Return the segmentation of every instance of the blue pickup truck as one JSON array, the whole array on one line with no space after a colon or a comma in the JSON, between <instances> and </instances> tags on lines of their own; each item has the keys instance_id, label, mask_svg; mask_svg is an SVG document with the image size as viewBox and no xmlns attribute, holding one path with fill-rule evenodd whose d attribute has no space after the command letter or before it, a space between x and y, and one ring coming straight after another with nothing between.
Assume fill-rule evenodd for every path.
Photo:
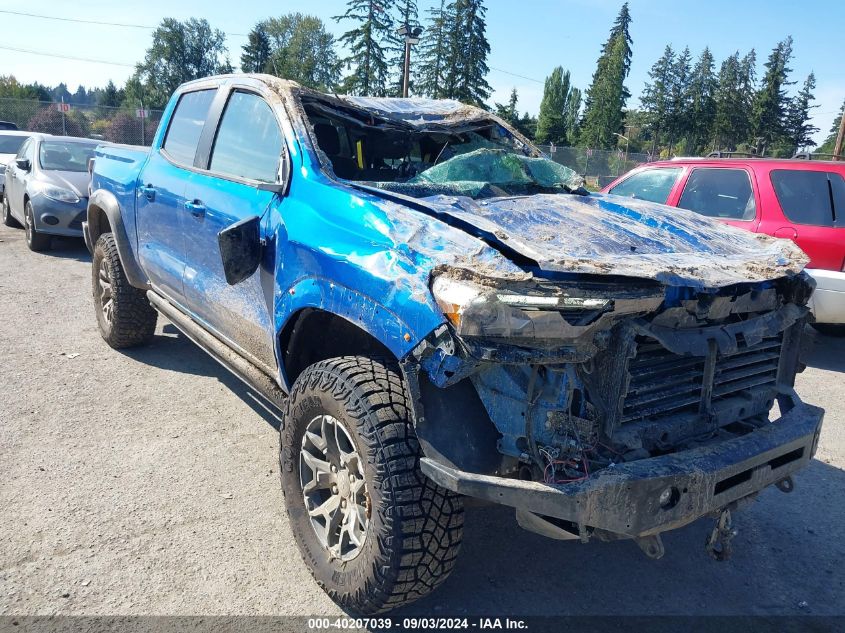
<instances>
[{"instance_id":1,"label":"blue pickup truck","mask_svg":"<svg viewBox=\"0 0 845 633\"><path fill-rule=\"evenodd\" d=\"M800 400L793 387L812 283L802 270L807 258L790 242L734 229L689 212L639 200L588 193L576 173L544 157L527 139L488 111L451 101L328 96L264 74L204 78L181 86L166 108L151 149L107 144L97 148L84 237L93 254L93 294L99 332L114 349L149 342L160 313L281 413L280 465L284 502L303 558L321 587L350 613L379 613L419 598L441 584L454 565L462 538L464 497L512 506L522 527L554 538L581 541L631 539L652 559L664 554L661 533L706 516L716 519L706 549L717 560L730 555L731 512L769 485L791 492L794 473L809 463L816 449L824 412Z\"/></svg>"}]
</instances>

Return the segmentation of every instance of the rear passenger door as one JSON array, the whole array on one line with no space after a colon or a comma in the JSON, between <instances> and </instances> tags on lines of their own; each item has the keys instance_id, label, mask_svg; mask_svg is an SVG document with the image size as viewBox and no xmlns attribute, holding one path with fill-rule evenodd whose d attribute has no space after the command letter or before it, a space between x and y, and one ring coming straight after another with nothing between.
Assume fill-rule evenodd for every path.
<instances>
[{"instance_id":1,"label":"rear passenger door","mask_svg":"<svg viewBox=\"0 0 845 633\"><path fill-rule=\"evenodd\" d=\"M783 215L773 214L761 225L761 231L773 235L792 238L811 259L809 267L840 271L845 267L845 180L840 172L819 170L773 169L770 173L770 183Z\"/></svg>"},{"instance_id":2,"label":"rear passenger door","mask_svg":"<svg viewBox=\"0 0 845 633\"><path fill-rule=\"evenodd\" d=\"M691 171L683 187L677 206L724 222L751 231L756 231L759 223L758 214L758 201L753 174L747 169L740 167L695 167Z\"/></svg>"},{"instance_id":3,"label":"rear passenger door","mask_svg":"<svg viewBox=\"0 0 845 633\"><path fill-rule=\"evenodd\" d=\"M161 147L152 149L137 183L136 219L139 235L139 258L154 287L176 303L181 303L183 298L182 278L185 265L185 238L184 233L185 217L189 212L185 207L185 190L192 172L199 142L212 102L217 91L217 87L208 89L186 92L181 95L169 122L167 132Z\"/></svg>"},{"instance_id":4,"label":"rear passenger door","mask_svg":"<svg viewBox=\"0 0 845 633\"><path fill-rule=\"evenodd\" d=\"M254 362L269 371L275 372L273 308L274 292L274 256L265 254L267 261L249 278L234 285L226 283L218 243L218 233L233 224L252 216L261 216L263 237L273 207L283 204L283 197L259 188L261 184L278 184L281 162L287 154L280 123L274 110L260 94L246 89L236 88L221 94L215 108L223 108L218 127L204 134L207 156L189 181L186 194L193 211L185 216L186 260L183 282L186 307L192 315Z\"/></svg>"}]
</instances>

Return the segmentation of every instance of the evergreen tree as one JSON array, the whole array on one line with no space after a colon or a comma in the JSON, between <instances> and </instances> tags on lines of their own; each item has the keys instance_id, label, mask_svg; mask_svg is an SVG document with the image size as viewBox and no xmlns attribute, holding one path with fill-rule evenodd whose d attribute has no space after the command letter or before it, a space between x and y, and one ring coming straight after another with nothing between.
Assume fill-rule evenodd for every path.
<instances>
[{"instance_id":1,"label":"evergreen tree","mask_svg":"<svg viewBox=\"0 0 845 633\"><path fill-rule=\"evenodd\" d=\"M447 40L454 29L454 16L446 4L446 0L440 0L439 6L435 5L429 9L428 21L424 31L420 48L419 78L415 85L415 93L424 95L434 98L443 98L445 91L445 81L447 50Z\"/></svg>"},{"instance_id":2,"label":"evergreen tree","mask_svg":"<svg viewBox=\"0 0 845 633\"><path fill-rule=\"evenodd\" d=\"M564 119L567 132L567 143L574 146L579 134L579 118L582 100L582 93L580 89L575 87L571 87L569 93L564 114Z\"/></svg>"},{"instance_id":3,"label":"evergreen tree","mask_svg":"<svg viewBox=\"0 0 845 633\"><path fill-rule=\"evenodd\" d=\"M759 151L763 153L767 147L783 140L786 136L786 128L785 124L789 100L786 93L785 87L789 85L788 75L791 70L788 65L792 55L792 40L791 35L776 45L765 64L766 71L760 89L755 95L752 114L752 132Z\"/></svg>"},{"instance_id":4,"label":"evergreen tree","mask_svg":"<svg viewBox=\"0 0 845 633\"><path fill-rule=\"evenodd\" d=\"M405 38L395 33L395 28L390 32L390 42L388 46L391 86L390 91L393 97L401 97L403 92L405 47ZM396 28L407 25L410 32L419 27L417 0L397 0L395 23ZM409 94L414 83L415 71L417 67L412 56L409 74Z\"/></svg>"},{"instance_id":5,"label":"evergreen tree","mask_svg":"<svg viewBox=\"0 0 845 633\"><path fill-rule=\"evenodd\" d=\"M693 152L704 152L710 139L716 112L716 106L715 95L717 87L717 80L714 74L714 59L708 47L702 51L693 69L689 85L688 99L689 109L689 138L690 146Z\"/></svg>"},{"instance_id":6,"label":"evergreen tree","mask_svg":"<svg viewBox=\"0 0 845 633\"><path fill-rule=\"evenodd\" d=\"M447 12L450 18L454 22L454 27L448 35L445 74L445 96L462 102L484 107L493 89L485 79L489 69L486 61L490 51L489 43L486 38L486 8L481 0L456 0L449 5Z\"/></svg>"},{"instance_id":7,"label":"evergreen tree","mask_svg":"<svg viewBox=\"0 0 845 633\"><path fill-rule=\"evenodd\" d=\"M334 37L327 31L323 22L318 17L294 13L266 20L262 25L270 47L270 54L264 71L286 79L294 80L305 86L322 90L334 90L340 79L340 63L336 55Z\"/></svg>"},{"instance_id":8,"label":"evergreen tree","mask_svg":"<svg viewBox=\"0 0 845 633\"><path fill-rule=\"evenodd\" d=\"M514 126L516 126L519 120L519 113L517 109L518 101L518 93L516 88L513 88L512 90L507 104L494 103L494 106L496 114L508 123Z\"/></svg>"},{"instance_id":9,"label":"evergreen tree","mask_svg":"<svg viewBox=\"0 0 845 633\"><path fill-rule=\"evenodd\" d=\"M270 40L266 28L266 22L258 22L248 35L248 43L242 47L243 52L241 56L241 68L244 73L260 73L267 72L267 65L270 59L271 53Z\"/></svg>"},{"instance_id":10,"label":"evergreen tree","mask_svg":"<svg viewBox=\"0 0 845 633\"><path fill-rule=\"evenodd\" d=\"M670 44L664 48L663 54L654 64L648 74L650 82L646 83L640 101L648 122L648 129L653 141L653 154L662 142L663 137L670 131L672 111L672 94L673 74L675 67L675 54Z\"/></svg>"},{"instance_id":11,"label":"evergreen tree","mask_svg":"<svg viewBox=\"0 0 845 633\"><path fill-rule=\"evenodd\" d=\"M546 80L538 119L536 137L537 142L562 144L567 142L572 138L574 131L574 125L580 105L580 91L571 87L570 82L570 73L559 66L552 73Z\"/></svg>"},{"instance_id":12,"label":"evergreen tree","mask_svg":"<svg viewBox=\"0 0 845 633\"><path fill-rule=\"evenodd\" d=\"M689 98L691 75L691 56L688 46L677 56L672 71L672 78L670 92L670 104L671 102L669 127L670 137L670 154L673 150L673 145L688 135L690 125Z\"/></svg>"},{"instance_id":13,"label":"evergreen tree","mask_svg":"<svg viewBox=\"0 0 845 633\"><path fill-rule=\"evenodd\" d=\"M829 135L825 140L823 144L818 147L816 151L819 153L828 154L833 154L835 148L835 144L839 129L843 114L845 111L845 101L840 108L839 112L835 118L829 131Z\"/></svg>"},{"instance_id":14,"label":"evergreen tree","mask_svg":"<svg viewBox=\"0 0 845 633\"><path fill-rule=\"evenodd\" d=\"M98 105L109 107L118 107L123 99L122 91L118 91L114 83L110 80L105 88L101 93L98 100Z\"/></svg>"},{"instance_id":15,"label":"evergreen tree","mask_svg":"<svg viewBox=\"0 0 845 633\"><path fill-rule=\"evenodd\" d=\"M746 141L749 122L747 117L746 102L741 73L741 64L738 51L723 61L720 70L715 98L716 104L716 111L713 131L715 144L718 148L731 150L736 148L738 144Z\"/></svg>"},{"instance_id":16,"label":"evergreen tree","mask_svg":"<svg viewBox=\"0 0 845 633\"><path fill-rule=\"evenodd\" d=\"M346 12L342 15L334 17L335 21L348 20L357 25L343 34L338 40L348 48L350 54L343 61L352 72L344 79L343 90L350 94L374 96L386 96L388 91L389 71L384 48L389 45L393 23L391 15L393 0L348 0Z\"/></svg>"},{"instance_id":17,"label":"evergreen tree","mask_svg":"<svg viewBox=\"0 0 845 633\"><path fill-rule=\"evenodd\" d=\"M591 147L610 148L615 144L614 132L621 132L624 115L623 110L629 94L624 84L630 68L632 45L629 29L632 20L626 2L615 20L608 39L603 46L586 100L584 116L580 136L580 143Z\"/></svg>"},{"instance_id":18,"label":"evergreen tree","mask_svg":"<svg viewBox=\"0 0 845 633\"><path fill-rule=\"evenodd\" d=\"M813 94L816 84L814 73L811 72L806 79L799 93L789 102L786 119L786 132L792 152L817 144L811 138L819 129L810 123L810 110L818 106L810 104L815 98Z\"/></svg>"}]
</instances>

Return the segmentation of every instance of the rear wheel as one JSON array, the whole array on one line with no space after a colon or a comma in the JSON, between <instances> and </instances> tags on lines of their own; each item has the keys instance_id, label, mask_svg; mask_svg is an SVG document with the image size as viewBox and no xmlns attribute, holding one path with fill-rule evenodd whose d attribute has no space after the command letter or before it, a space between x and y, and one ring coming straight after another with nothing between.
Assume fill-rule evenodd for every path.
<instances>
[{"instance_id":1,"label":"rear wheel","mask_svg":"<svg viewBox=\"0 0 845 633\"><path fill-rule=\"evenodd\" d=\"M845 336L845 324L815 323L811 326L823 335L841 337Z\"/></svg>"},{"instance_id":2,"label":"rear wheel","mask_svg":"<svg viewBox=\"0 0 845 633\"><path fill-rule=\"evenodd\" d=\"M11 215L11 211L9 205L8 197L4 194L2 202L2 216L3 224L8 227L16 228L20 228L20 225L16 219Z\"/></svg>"},{"instance_id":3,"label":"rear wheel","mask_svg":"<svg viewBox=\"0 0 845 633\"><path fill-rule=\"evenodd\" d=\"M34 224L34 213L32 205L30 201L26 201L24 214L25 220L25 236L27 245L30 250L36 252L42 252L48 250L51 246L51 237L37 231Z\"/></svg>"},{"instance_id":4,"label":"rear wheel","mask_svg":"<svg viewBox=\"0 0 845 633\"><path fill-rule=\"evenodd\" d=\"M454 566L462 539L463 507L460 497L428 480L419 469L420 447L414 431L409 400L401 374L394 362L363 357L344 357L323 361L309 367L297 378L287 402L281 436L281 474L286 507L302 557L319 585L344 609L365 615L390 610L426 595L443 582Z\"/></svg>"},{"instance_id":5,"label":"rear wheel","mask_svg":"<svg viewBox=\"0 0 845 633\"><path fill-rule=\"evenodd\" d=\"M154 334L157 318L157 313L150 304L144 291L129 284L123 269L112 233L105 233L99 237L95 245L92 260L92 278L93 296L99 330L104 340L112 347L118 349L136 346L148 342Z\"/></svg>"}]
</instances>

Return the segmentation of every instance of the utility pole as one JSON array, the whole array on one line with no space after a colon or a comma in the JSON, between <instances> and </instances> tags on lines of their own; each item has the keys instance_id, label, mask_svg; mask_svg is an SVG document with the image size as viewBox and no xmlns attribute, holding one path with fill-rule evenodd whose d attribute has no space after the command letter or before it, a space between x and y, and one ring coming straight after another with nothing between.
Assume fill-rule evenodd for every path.
<instances>
[{"instance_id":1,"label":"utility pole","mask_svg":"<svg viewBox=\"0 0 845 633\"><path fill-rule=\"evenodd\" d=\"M834 150L835 160L840 160L840 156L842 151L843 142L845 135L845 110L844 108L835 144Z\"/></svg>"},{"instance_id":2,"label":"utility pole","mask_svg":"<svg viewBox=\"0 0 845 633\"><path fill-rule=\"evenodd\" d=\"M419 43L419 37L423 30L421 26L411 29L407 23L395 30L397 34L404 37L404 60L403 77L402 96L406 98L409 96L409 82L410 64L411 46Z\"/></svg>"}]
</instances>

